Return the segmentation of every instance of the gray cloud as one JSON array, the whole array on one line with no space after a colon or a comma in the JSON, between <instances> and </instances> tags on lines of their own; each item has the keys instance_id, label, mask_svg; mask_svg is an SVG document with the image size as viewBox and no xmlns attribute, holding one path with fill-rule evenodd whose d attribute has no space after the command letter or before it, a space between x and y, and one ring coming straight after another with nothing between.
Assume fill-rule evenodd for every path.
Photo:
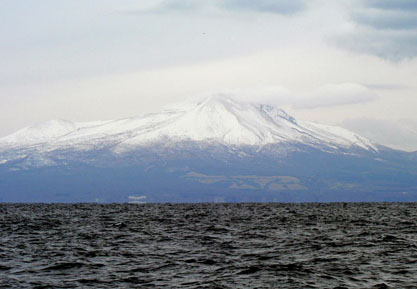
<instances>
[{"instance_id":1,"label":"gray cloud","mask_svg":"<svg viewBox=\"0 0 417 289\"><path fill-rule=\"evenodd\" d=\"M406 58L412 58L417 56L417 0L400 0L396 1L380 0L370 0L366 1L360 1L352 10L350 14L350 19L355 27L349 32L334 37L330 40L339 47L358 52L375 55L382 58L397 61Z\"/></svg>"},{"instance_id":2,"label":"gray cloud","mask_svg":"<svg viewBox=\"0 0 417 289\"><path fill-rule=\"evenodd\" d=\"M374 10L368 11L360 11L353 13L352 18L356 23L362 25L367 25L379 29L402 30L406 30L413 29L417 28L417 13L414 11L401 11L379 10Z\"/></svg>"},{"instance_id":3,"label":"gray cloud","mask_svg":"<svg viewBox=\"0 0 417 289\"><path fill-rule=\"evenodd\" d=\"M245 11L264 12L268 13L285 14L285 15L292 14L302 11L306 8L306 0L256 0L258 1L250 0L225 0L220 2L219 1L220 6L228 10L235 11L241 10Z\"/></svg>"},{"instance_id":4,"label":"gray cloud","mask_svg":"<svg viewBox=\"0 0 417 289\"><path fill-rule=\"evenodd\" d=\"M417 1L413 0L394 0L396 1L390 0L367 0L363 2L366 6L374 8L390 10L407 10L405 11L413 10L417 11Z\"/></svg>"},{"instance_id":5,"label":"gray cloud","mask_svg":"<svg viewBox=\"0 0 417 289\"><path fill-rule=\"evenodd\" d=\"M180 11L195 10L200 8L205 5L205 1L185 0L166 0L161 3L157 6L145 12L150 12L154 13L161 12Z\"/></svg>"},{"instance_id":6,"label":"gray cloud","mask_svg":"<svg viewBox=\"0 0 417 289\"><path fill-rule=\"evenodd\" d=\"M268 13L286 15L291 15L306 9L307 7L307 0L259 0L255 1L251 0L165 0L155 7L145 12L155 13L178 12L183 12L193 10L216 9L231 12L245 12Z\"/></svg>"},{"instance_id":7,"label":"gray cloud","mask_svg":"<svg viewBox=\"0 0 417 289\"><path fill-rule=\"evenodd\" d=\"M417 31L414 30L410 31L383 31L375 29L364 29L359 27L355 31L331 38L331 42L342 48L363 53L375 55L382 58L397 61L407 58L412 58L417 56Z\"/></svg>"}]
</instances>

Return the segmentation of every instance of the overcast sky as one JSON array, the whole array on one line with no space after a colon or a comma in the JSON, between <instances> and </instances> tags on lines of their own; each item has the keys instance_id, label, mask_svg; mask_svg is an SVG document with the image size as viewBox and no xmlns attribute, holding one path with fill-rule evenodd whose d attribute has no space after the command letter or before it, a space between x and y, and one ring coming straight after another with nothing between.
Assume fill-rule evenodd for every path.
<instances>
[{"instance_id":1,"label":"overcast sky","mask_svg":"<svg viewBox=\"0 0 417 289\"><path fill-rule=\"evenodd\" d=\"M150 0L146 1L120 0L28 0L24 1L0 0L0 137L33 123L59 118L75 121L85 121L121 118L158 110L170 103L209 93L229 93L252 101L267 102L280 106L299 119L344 126L382 144L405 150L417 150L417 0L345 0L333 1L309 0Z\"/></svg>"}]
</instances>

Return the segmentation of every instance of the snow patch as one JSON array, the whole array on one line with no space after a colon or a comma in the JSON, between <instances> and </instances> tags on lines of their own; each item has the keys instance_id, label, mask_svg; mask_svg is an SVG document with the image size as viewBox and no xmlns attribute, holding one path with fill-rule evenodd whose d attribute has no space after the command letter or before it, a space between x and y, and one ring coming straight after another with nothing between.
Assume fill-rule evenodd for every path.
<instances>
[{"instance_id":1,"label":"snow patch","mask_svg":"<svg viewBox=\"0 0 417 289\"><path fill-rule=\"evenodd\" d=\"M128 197L129 203L134 203L138 204L143 203L147 203L144 200L148 197L144 195L140 196L130 196Z\"/></svg>"}]
</instances>

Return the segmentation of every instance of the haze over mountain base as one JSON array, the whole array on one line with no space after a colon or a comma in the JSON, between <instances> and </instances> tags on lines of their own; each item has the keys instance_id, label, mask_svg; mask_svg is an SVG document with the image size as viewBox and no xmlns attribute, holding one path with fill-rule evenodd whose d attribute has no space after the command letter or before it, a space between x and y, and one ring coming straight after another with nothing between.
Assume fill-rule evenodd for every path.
<instances>
[{"instance_id":1,"label":"haze over mountain base","mask_svg":"<svg viewBox=\"0 0 417 289\"><path fill-rule=\"evenodd\" d=\"M280 109L267 105L239 102L230 98L214 97L197 102L181 105L161 113L113 121L86 123L74 123L66 121L53 121L23 129L0 140L0 201L5 202L244 202L277 201L281 202L344 201L417 201L417 155L380 146L345 129L306 122L299 122Z\"/></svg>"}]
</instances>

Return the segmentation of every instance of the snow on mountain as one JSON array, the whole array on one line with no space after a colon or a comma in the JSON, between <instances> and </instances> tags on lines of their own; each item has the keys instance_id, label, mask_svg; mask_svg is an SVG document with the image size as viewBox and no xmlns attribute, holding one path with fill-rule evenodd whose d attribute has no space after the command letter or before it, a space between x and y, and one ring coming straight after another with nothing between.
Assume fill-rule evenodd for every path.
<instances>
[{"instance_id":1,"label":"snow on mountain","mask_svg":"<svg viewBox=\"0 0 417 289\"><path fill-rule=\"evenodd\" d=\"M295 120L281 109L268 105L241 102L229 97L219 96L213 96L201 101L189 102L175 106L160 113L148 114L142 116L102 122L78 123L60 120L51 121L27 127L0 139L0 147L6 148L26 147L35 145L46 147L51 151L55 148L72 147L79 149L91 149L99 145L110 145L114 152L128 151L136 148L168 140L172 142L191 141L219 143L231 146L261 146L277 143L301 143L319 148L328 147L335 149L340 148L359 148L373 151L378 149L370 141L354 133L342 128Z\"/></svg>"},{"instance_id":2,"label":"snow on mountain","mask_svg":"<svg viewBox=\"0 0 417 289\"><path fill-rule=\"evenodd\" d=\"M81 128L91 126L95 124L101 124L101 122L77 123L66 120L52 120L45 122L32 125L19 130L12 134L0 139L0 144L17 145L27 145L44 143L53 142L64 136L69 133L79 130Z\"/></svg>"},{"instance_id":3,"label":"snow on mountain","mask_svg":"<svg viewBox=\"0 0 417 289\"><path fill-rule=\"evenodd\" d=\"M12 134L1 139L1 143L16 144L14 145L23 144L33 144L51 141L57 138L77 129L77 125L71 121L61 120L52 120L50 121L33 125L23 128Z\"/></svg>"}]
</instances>

